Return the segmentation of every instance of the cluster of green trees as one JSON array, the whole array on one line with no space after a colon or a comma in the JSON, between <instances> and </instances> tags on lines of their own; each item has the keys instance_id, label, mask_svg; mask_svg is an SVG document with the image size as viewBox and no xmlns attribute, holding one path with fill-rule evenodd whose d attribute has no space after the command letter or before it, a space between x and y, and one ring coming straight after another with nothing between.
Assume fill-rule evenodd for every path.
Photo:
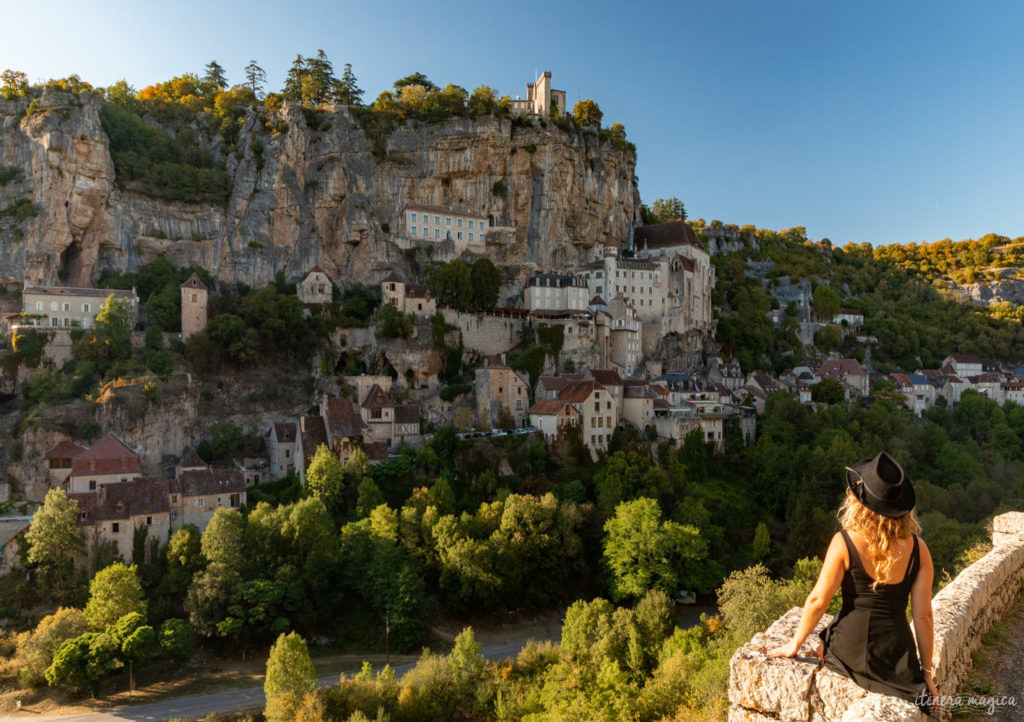
<instances>
[{"instance_id":1,"label":"cluster of green trees","mask_svg":"<svg viewBox=\"0 0 1024 722\"><path fill-rule=\"evenodd\" d=\"M495 307L498 301L502 279L499 271L490 259L482 257L475 260L471 266L458 257L443 265L434 265L427 268L426 277L429 284L434 288L438 303L464 312L489 310Z\"/></svg>"},{"instance_id":2,"label":"cluster of green trees","mask_svg":"<svg viewBox=\"0 0 1024 722\"><path fill-rule=\"evenodd\" d=\"M816 243L808 241L803 227L781 231L756 230L755 237L760 248L714 256L717 278L713 302L720 310L718 337L727 353L738 359L744 371L762 368L779 372L792 366L804 353L797 335L796 308L788 308L781 329L774 329L764 314L779 304L762 286L761 279L747 275L747 261L770 261L775 264L768 276L769 283L787 275L792 280L811 279L815 285L814 308L823 316L841 306L861 310L866 318L861 334L878 338L872 349L872 361L879 371L936 368L949 353L973 353L992 359L1017 362L1024 338L1019 310L1002 306L990 308L965 306L944 294L944 282L935 276L968 261L973 253L1007 263L1017 254L1015 242L991 234L981 241L920 246L878 246L849 244L839 249L826 240ZM819 337L824 350L836 350L862 359L863 351L852 339L840 346L838 333Z\"/></svg>"}]
</instances>

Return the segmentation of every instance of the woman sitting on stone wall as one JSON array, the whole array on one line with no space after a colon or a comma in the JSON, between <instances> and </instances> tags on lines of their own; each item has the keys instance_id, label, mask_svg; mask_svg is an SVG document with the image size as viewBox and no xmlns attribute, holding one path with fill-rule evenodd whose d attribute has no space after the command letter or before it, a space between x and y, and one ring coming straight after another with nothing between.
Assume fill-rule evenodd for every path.
<instances>
[{"instance_id":1,"label":"woman sitting on stone wall","mask_svg":"<svg viewBox=\"0 0 1024 722\"><path fill-rule=\"evenodd\" d=\"M831 624L818 634L822 643L817 651L824 665L869 690L913 701L923 712L935 711L932 702L937 693L932 674L933 628L931 593L934 571L928 547L917 536L921 529L914 513L915 493L901 466L885 452L847 469L847 493L838 514L842 530L833 536L817 582L804 604L802 618L790 643L769 651L769 657L793 657L826 610L836 589L842 585L842 608ZM912 599L913 619L917 637L917 649L906 618L908 596Z\"/></svg>"}]
</instances>

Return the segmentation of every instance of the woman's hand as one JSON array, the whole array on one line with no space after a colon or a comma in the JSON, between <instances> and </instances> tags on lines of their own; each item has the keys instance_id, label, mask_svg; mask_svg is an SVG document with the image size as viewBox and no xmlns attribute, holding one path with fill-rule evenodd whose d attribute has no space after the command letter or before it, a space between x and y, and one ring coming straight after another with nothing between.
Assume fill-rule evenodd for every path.
<instances>
[{"instance_id":1,"label":"woman's hand","mask_svg":"<svg viewBox=\"0 0 1024 722\"><path fill-rule=\"evenodd\" d=\"M800 645L791 640L790 642L782 646L772 649L767 652L767 657L794 657L798 655ZM823 655L823 645L818 642L813 654L821 659Z\"/></svg>"},{"instance_id":2,"label":"woman's hand","mask_svg":"<svg viewBox=\"0 0 1024 722\"><path fill-rule=\"evenodd\" d=\"M931 697L931 715L936 713L938 695L938 691L933 679L931 673L925 673L925 683Z\"/></svg>"}]
</instances>

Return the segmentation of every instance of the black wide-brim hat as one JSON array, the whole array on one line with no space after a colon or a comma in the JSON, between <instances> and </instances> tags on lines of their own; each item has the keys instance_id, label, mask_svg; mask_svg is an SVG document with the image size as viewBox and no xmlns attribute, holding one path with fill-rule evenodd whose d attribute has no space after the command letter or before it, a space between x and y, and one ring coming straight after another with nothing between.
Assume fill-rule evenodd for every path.
<instances>
[{"instance_id":1,"label":"black wide-brim hat","mask_svg":"<svg viewBox=\"0 0 1024 722\"><path fill-rule=\"evenodd\" d=\"M914 508L916 501L915 492L900 464L884 451L872 459L865 459L851 467L846 468L847 483L852 493L864 506L884 516L894 518L902 516Z\"/></svg>"}]
</instances>

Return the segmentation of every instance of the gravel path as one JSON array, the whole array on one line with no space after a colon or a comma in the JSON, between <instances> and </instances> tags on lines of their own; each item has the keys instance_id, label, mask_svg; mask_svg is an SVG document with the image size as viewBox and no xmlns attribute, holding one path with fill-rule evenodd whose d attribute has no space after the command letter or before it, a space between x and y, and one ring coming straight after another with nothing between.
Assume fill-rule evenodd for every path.
<instances>
[{"instance_id":1,"label":"gravel path","mask_svg":"<svg viewBox=\"0 0 1024 722\"><path fill-rule=\"evenodd\" d=\"M982 660L976 669L976 676L981 682L992 686L992 696L999 697L1006 696L1015 698L1016 706L1007 705L996 707L991 715L984 712L967 718L976 722L1019 722L1024 719L1024 597L1006 616L1004 621L1007 626L997 643L991 647L982 647Z\"/></svg>"}]
</instances>

